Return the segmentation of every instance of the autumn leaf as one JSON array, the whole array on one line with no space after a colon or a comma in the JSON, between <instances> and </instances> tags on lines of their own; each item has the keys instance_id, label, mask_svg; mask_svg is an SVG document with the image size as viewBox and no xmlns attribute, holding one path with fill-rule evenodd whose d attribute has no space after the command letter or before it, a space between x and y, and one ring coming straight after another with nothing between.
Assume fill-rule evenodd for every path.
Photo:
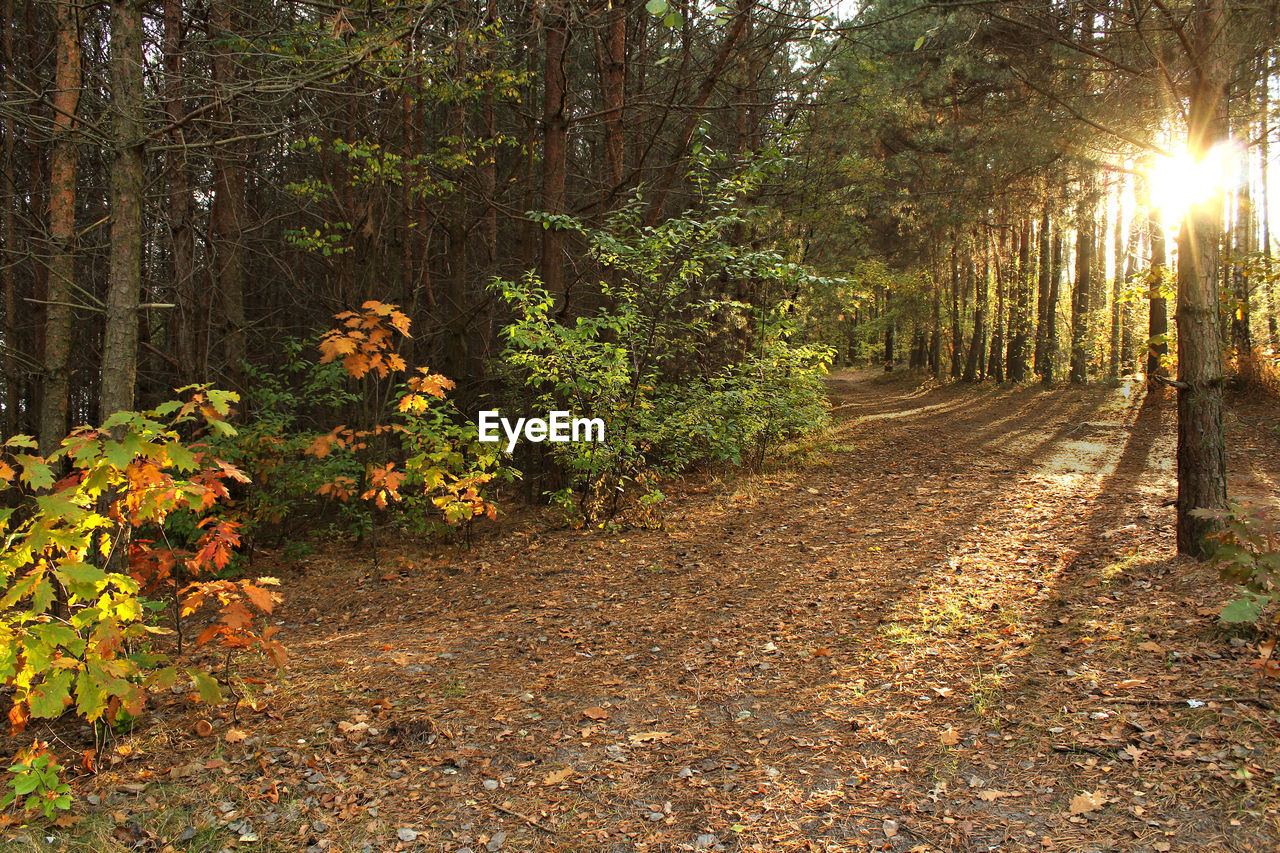
<instances>
[{"instance_id":1,"label":"autumn leaf","mask_svg":"<svg viewBox=\"0 0 1280 853\"><path fill-rule=\"evenodd\" d=\"M942 731L939 736L939 740L946 746L955 746L960 742L961 738L960 734L954 730L954 728L949 726L946 730Z\"/></svg>"},{"instance_id":2,"label":"autumn leaf","mask_svg":"<svg viewBox=\"0 0 1280 853\"><path fill-rule=\"evenodd\" d=\"M629 736L629 740L634 744L638 744L661 740L671 737L671 733L666 731L645 731L647 732L636 733Z\"/></svg>"},{"instance_id":3,"label":"autumn leaf","mask_svg":"<svg viewBox=\"0 0 1280 853\"><path fill-rule=\"evenodd\" d=\"M220 621L233 630L242 630L252 626L252 614L241 601L233 601L223 608Z\"/></svg>"},{"instance_id":4,"label":"autumn leaf","mask_svg":"<svg viewBox=\"0 0 1280 853\"><path fill-rule=\"evenodd\" d=\"M253 584L247 581L242 581L241 586L246 596L253 604L257 608L270 615L275 605L277 597L276 595Z\"/></svg>"},{"instance_id":5,"label":"autumn leaf","mask_svg":"<svg viewBox=\"0 0 1280 853\"><path fill-rule=\"evenodd\" d=\"M15 702L8 714L10 725L10 737L22 733L25 729L29 720L29 713L25 702Z\"/></svg>"},{"instance_id":6,"label":"autumn leaf","mask_svg":"<svg viewBox=\"0 0 1280 853\"><path fill-rule=\"evenodd\" d=\"M1069 811L1071 815L1085 814L1100 809L1105 805L1107 798L1099 791L1093 792L1083 792L1074 796L1070 802Z\"/></svg>"},{"instance_id":7,"label":"autumn leaf","mask_svg":"<svg viewBox=\"0 0 1280 853\"><path fill-rule=\"evenodd\" d=\"M574 774L574 770L569 766L560 770L554 771L548 774L543 780L543 786L553 786L561 784Z\"/></svg>"},{"instance_id":8,"label":"autumn leaf","mask_svg":"<svg viewBox=\"0 0 1280 853\"><path fill-rule=\"evenodd\" d=\"M608 719L608 713L605 709L598 707L591 707L582 711L582 716L593 721L602 721Z\"/></svg>"}]
</instances>

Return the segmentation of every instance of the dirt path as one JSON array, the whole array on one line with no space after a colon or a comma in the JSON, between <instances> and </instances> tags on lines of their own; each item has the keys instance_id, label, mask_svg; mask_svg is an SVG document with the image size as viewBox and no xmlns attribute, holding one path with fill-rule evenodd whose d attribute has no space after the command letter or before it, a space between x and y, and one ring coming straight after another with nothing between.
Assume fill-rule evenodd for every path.
<instances>
[{"instance_id":1,"label":"dirt path","mask_svg":"<svg viewBox=\"0 0 1280 853\"><path fill-rule=\"evenodd\" d=\"M1255 648L1222 636L1211 618L1228 593L1206 569L1173 557L1171 400L1144 397L1141 389L918 389L909 380L864 375L833 378L836 439L768 472L727 486L711 483L676 497L664 531L579 532L510 523L469 550L396 553L376 572L363 554L321 555L284 580L290 596L282 635L293 655L289 682L240 724L248 739L224 746L213 771L202 767L210 742L171 736L180 769L208 782L204 801L184 801L186 819L216 851L247 818L263 849L483 851L831 850L1272 850L1280 841L1276 802L1280 725L1274 710L1221 698L1256 693ZM1266 495L1280 473L1275 437L1253 423L1254 414L1232 421L1239 487ZM145 809L145 796L115 790L115 808ZM107 788L138 770L129 762L101 778ZM175 827L144 830L172 842ZM155 801L174 804L179 782Z\"/></svg>"}]
</instances>

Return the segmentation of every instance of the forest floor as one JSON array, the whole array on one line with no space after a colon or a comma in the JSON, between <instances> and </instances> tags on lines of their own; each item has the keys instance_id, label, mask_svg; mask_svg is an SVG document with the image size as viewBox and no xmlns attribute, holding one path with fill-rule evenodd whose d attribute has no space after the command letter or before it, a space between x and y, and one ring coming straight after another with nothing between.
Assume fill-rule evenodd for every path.
<instances>
[{"instance_id":1,"label":"forest floor","mask_svg":"<svg viewBox=\"0 0 1280 853\"><path fill-rule=\"evenodd\" d=\"M1210 569L1174 555L1173 398L1132 385L1080 388L921 387L919 378L865 374L833 377L834 434L751 477L690 482L672 490L664 530L572 531L526 515L488 528L472 547L384 548L378 569L364 550L324 549L297 566L254 566L280 575L288 601L278 613L291 658L286 674L203 739L192 732L201 710L179 695L114 748L112 766L80 783L75 826L8 831L9 844L70 850L589 851L1159 851L1280 849L1280 692L1259 680L1256 644L1223 632L1213 617L1230 593ZM1233 494L1275 500L1280 473L1277 407L1237 401L1228 422Z\"/></svg>"}]
</instances>

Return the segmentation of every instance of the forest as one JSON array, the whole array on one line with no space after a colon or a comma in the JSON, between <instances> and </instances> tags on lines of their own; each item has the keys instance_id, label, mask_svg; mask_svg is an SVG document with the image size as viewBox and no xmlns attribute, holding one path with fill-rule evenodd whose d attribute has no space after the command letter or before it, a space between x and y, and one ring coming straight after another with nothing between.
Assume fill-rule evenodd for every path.
<instances>
[{"instance_id":1,"label":"forest","mask_svg":"<svg viewBox=\"0 0 1280 853\"><path fill-rule=\"evenodd\" d=\"M1267 851L1280 841L1280 257L1269 214L1280 210L1271 139L1280 147L1280 3L1269 0L375 0L0 0L0 704L9 714L0 782L0 851L603 851Z\"/></svg>"}]
</instances>

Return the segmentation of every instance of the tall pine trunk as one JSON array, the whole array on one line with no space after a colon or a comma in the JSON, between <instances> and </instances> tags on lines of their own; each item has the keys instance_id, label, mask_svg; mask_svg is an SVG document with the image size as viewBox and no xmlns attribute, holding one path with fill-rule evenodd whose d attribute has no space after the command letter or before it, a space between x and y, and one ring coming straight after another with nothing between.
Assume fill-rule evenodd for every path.
<instances>
[{"instance_id":1,"label":"tall pine trunk","mask_svg":"<svg viewBox=\"0 0 1280 853\"><path fill-rule=\"evenodd\" d=\"M565 66L569 37L569 29L563 0L550 0L544 12L544 47L542 131L543 144L542 189L542 206L544 213L565 214L565 197L567 162L567 79ZM555 296L564 296L567 285L565 277L565 232L553 224L542 232L540 271L543 285Z\"/></svg>"},{"instance_id":2,"label":"tall pine trunk","mask_svg":"<svg viewBox=\"0 0 1280 853\"><path fill-rule=\"evenodd\" d=\"M1035 334L1035 346L1033 364L1034 370L1043 382L1048 380L1051 371L1047 364L1047 350L1049 325L1055 319L1053 308L1050 302L1051 254L1050 216L1049 204L1046 200L1042 209L1038 230L1037 320Z\"/></svg>"},{"instance_id":3,"label":"tall pine trunk","mask_svg":"<svg viewBox=\"0 0 1280 853\"><path fill-rule=\"evenodd\" d=\"M1049 303L1046 313L1045 371L1042 375L1042 382L1049 385L1053 380L1057 365L1059 348L1057 312L1061 294L1061 284L1065 271L1063 234L1060 228L1055 228L1052 237L1052 252L1050 276Z\"/></svg>"},{"instance_id":4,"label":"tall pine trunk","mask_svg":"<svg viewBox=\"0 0 1280 853\"><path fill-rule=\"evenodd\" d=\"M47 270L47 297L43 361L44 379L41 398L39 448L42 455L52 454L67 431L70 388L69 367L73 333L72 295L75 278L75 258L74 251L77 169L76 119L81 91L81 6L69 0L56 5L56 58L53 124L49 182L49 240Z\"/></svg>"},{"instance_id":5,"label":"tall pine trunk","mask_svg":"<svg viewBox=\"0 0 1280 853\"><path fill-rule=\"evenodd\" d=\"M1077 205L1076 216L1076 275L1072 293L1071 336L1071 360L1070 379L1072 383L1081 384L1087 382L1090 353L1088 330L1096 234L1095 210L1096 199L1090 178Z\"/></svg>"},{"instance_id":6,"label":"tall pine trunk","mask_svg":"<svg viewBox=\"0 0 1280 853\"><path fill-rule=\"evenodd\" d=\"M111 243L103 345L100 408L102 417L133 409L137 368L139 306L142 283L143 220L142 203L144 173L143 98L142 0L112 0L110 14L110 54L111 104L116 148L112 155L110 186Z\"/></svg>"},{"instance_id":7,"label":"tall pine trunk","mask_svg":"<svg viewBox=\"0 0 1280 853\"><path fill-rule=\"evenodd\" d=\"M213 165L213 196L210 215L210 233L213 284L221 303L225 325L223 344L225 379L236 391L245 391L242 368L246 355L246 321L244 301L244 195L246 175L243 141L231 141L237 133L230 103L235 77L230 40L235 37L236 17L234 0L211 0L209 7L209 23L214 45L212 53L213 82L221 100L215 116L227 140L216 149Z\"/></svg>"},{"instance_id":8,"label":"tall pine trunk","mask_svg":"<svg viewBox=\"0 0 1280 853\"><path fill-rule=\"evenodd\" d=\"M1031 272L1031 245L1032 237L1030 220L1023 218L1018 235L1018 265L1015 283L1015 290L1010 313L1010 337L1008 351L1008 372L1010 381L1016 383L1024 381L1026 377L1026 352Z\"/></svg>"},{"instance_id":9,"label":"tall pine trunk","mask_svg":"<svg viewBox=\"0 0 1280 853\"><path fill-rule=\"evenodd\" d=\"M1220 521L1200 512L1225 510L1227 497L1222 401L1223 383L1222 346L1218 314L1217 281L1223 200L1219 192L1190 207L1185 216L1179 237L1176 322L1178 334L1177 546L1179 553L1205 557L1211 549L1207 535L1220 528ZM1226 138L1225 101L1227 67L1221 56L1225 25L1224 0L1207 0L1192 7L1191 27L1194 52L1188 121L1188 150L1194 158L1201 159Z\"/></svg>"}]
</instances>

